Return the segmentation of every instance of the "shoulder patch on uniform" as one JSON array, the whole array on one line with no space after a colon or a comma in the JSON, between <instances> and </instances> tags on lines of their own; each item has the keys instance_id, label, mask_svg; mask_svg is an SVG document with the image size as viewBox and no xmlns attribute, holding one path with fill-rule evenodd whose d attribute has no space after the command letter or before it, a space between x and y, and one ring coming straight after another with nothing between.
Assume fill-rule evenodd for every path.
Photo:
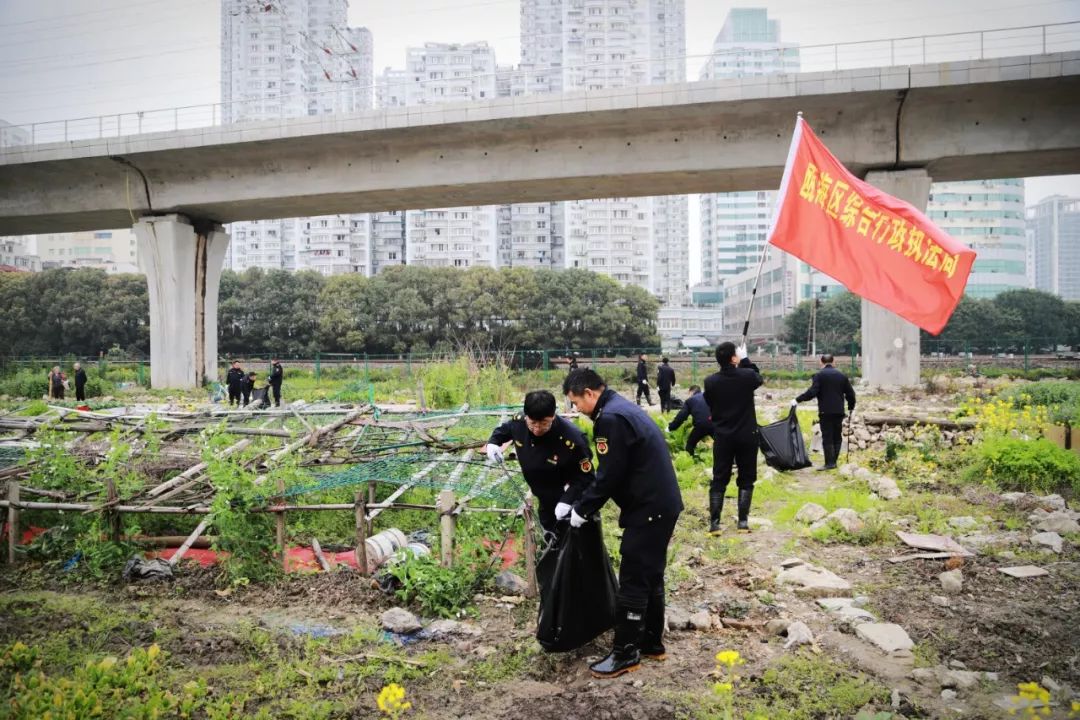
<instances>
[{"instance_id":1,"label":"shoulder patch on uniform","mask_svg":"<svg viewBox=\"0 0 1080 720\"><path fill-rule=\"evenodd\" d=\"M597 452L602 455L608 453L608 442L607 438L599 437L595 438Z\"/></svg>"},{"instance_id":2,"label":"shoulder patch on uniform","mask_svg":"<svg viewBox=\"0 0 1080 720\"><path fill-rule=\"evenodd\" d=\"M583 459L579 464L582 473L588 473L592 471L592 462L588 459Z\"/></svg>"}]
</instances>

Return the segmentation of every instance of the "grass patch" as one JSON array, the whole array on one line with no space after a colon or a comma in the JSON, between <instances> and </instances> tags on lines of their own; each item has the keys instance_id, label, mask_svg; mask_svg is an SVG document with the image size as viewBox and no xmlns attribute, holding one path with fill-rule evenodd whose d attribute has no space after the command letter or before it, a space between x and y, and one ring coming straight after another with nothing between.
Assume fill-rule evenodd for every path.
<instances>
[{"instance_id":1,"label":"grass patch","mask_svg":"<svg viewBox=\"0 0 1080 720\"><path fill-rule=\"evenodd\" d=\"M758 678L739 688L736 695L737 717L752 718L757 716L774 720L816 720L820 718L848 718L869 703L888 703L889 690L871 677L846 666L833 657L811 654L804 651L782 657Z\"/></svg>"}]
</instances>

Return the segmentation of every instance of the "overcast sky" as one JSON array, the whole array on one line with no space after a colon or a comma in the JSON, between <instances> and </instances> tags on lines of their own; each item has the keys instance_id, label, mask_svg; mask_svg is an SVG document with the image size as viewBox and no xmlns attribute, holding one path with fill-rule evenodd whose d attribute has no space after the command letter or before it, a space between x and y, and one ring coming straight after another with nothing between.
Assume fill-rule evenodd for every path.
<instances>
[{"instance_id":1,"label":"overcast sky","mask_svg":"<svg viewBox=\"0 0 1080 720\"><path fill-rule=\"evenodd\" d=\"M220 21L219 0L0 0L0 119L16 124L213 103L220 101L219 45ZM1080 22L1080 0L773 0L755 3L730 3L719 0L686 0L687 55L706 55L730 7L766 7L781 23L782 40L807 46ZM350 25L369 27L374 36L374 71L404 66L405 48L428 41L459 42L487 40L495 49L499 64L518 63L519 0L352 0L349 15ZM986 46L1021 54L1038 52L1043 32L1039 28L988 34L982 39ZM1080 196L1080 175L1029 180L1026 191L1029 205L1053 192ZM930 50L963 52L977 47L978 34L928 40ZM1080 24L1048 28L1049 43L1080 49ZM868 44L844 50L851 55L886 57L888 43ZM827 61L832 50L803 51L805 70ZM690 57L687 78L696 79L703 59ZM691 217L691 232L696 241L697 222ZM899 47L922 48L920 40Z\"/></svg>"}]
</instances>

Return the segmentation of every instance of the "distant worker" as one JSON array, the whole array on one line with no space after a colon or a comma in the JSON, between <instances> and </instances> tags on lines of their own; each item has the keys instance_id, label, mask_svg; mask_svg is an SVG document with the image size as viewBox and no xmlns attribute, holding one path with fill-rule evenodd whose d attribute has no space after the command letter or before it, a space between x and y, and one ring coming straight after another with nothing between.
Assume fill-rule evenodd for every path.
<instances>
[{"instance_id":1,"label":"distant worker","mask_svg":"<svg viewBox=\"0 0 1080 720\"><path fill-rule=\"evenodd\" d=\"M683 505L681 494L665 438L657 425L645 412L608 387L593 369L580 369L569 374L563 384L563 390L580 412L588 414L593 421L593 434L598 460L595 482L586 487L570 513L571 527L579 527L594 517L608 500L613 500L620 510L619 525L623 530L620 548L619 591L612 652L589 668L595 678L612 678L637 669L642 656L657 660L664 659L665 598L664 579L669 543ZM580 602L589 602L591 598L581 597Z\"/></svg>"},{"instance_id":2,"label":"distant worker","mask_svg":"<svg viewBox=\"0 0 1080 720\"><path fill-rule=\"evenodd\" d=\"M274 404L277 408L281 406L281 388L283 380L283 368L279 360L275 359L272 362L272 367L269 379L269 388L272 389Z\"/></svg>"},{"instance_id":3,"label":"distant worker","mask_svg":"<svg viewBox=\"0 0 1080 720\"><path fill-rule=\"evenodd\" d=\"M664 413L671 409L671 389L676 383L676 378L674 370L669 364L669 359L664 356L658 369L657 382L657 386L661 407L661 412Z\"/></svg>"},{"instance_id":4,"label":"distant worker","mask_svg":"<svg viewBox=\"0 0 1080 720\"><path fill-rule=\"evenodd\" d=\"M48 375L48 386L47 390L49 399L64 399L65 383L65 378L59 366L54 366Z\"/></svg>"},{"instance_id":5,"label":"distant worker","mask_svg":"<svg viewBox=\"0 0 1080 720\"><path fill-rule=\"evenodd\" d=\"M689 395L682 408L668 427L669 433L677 430L688 417L692 418L692 430L688 436L685 449L688 454L694 457L697 444L703 439L713 434L713 427L709 408L699 386L693 384L689 389Z\"/></svg>"},{"instance_id":6,"label":"distant worker","mask_svg":"<svg viewBox=\"0 0 1080 720\"><path fill-rule=\"evenodd\" d=\"M569 421L556 415L556 401L554 395L546 389L528 392L525 398L523 413L500 425L492 432L484 451L492 462L501 462L503 458L502 446L511 441L525 480L538 502L538 520L545 530L553 533L558 519L565 519L584 488L594 480L591 450L582 431Z\"/></svg>"},{"instance_id":7,"label":"distant worker","mask_svg":"<svg viewBox=\"0 0 1080 720\"><path fill-rule=\"evenodd\" d=\"M250 371L243 377L240 390L242 398L241 407L245 407L250 403L252 391L254 390L257 376L254 371Z\"/></svg>"},{"instance_id":8,"label":"distant worker","mask_svg":"<svg viewBox=\"0 0 1080 720\"><path fill-rule=\"evenodd\" d=\"M843 441L844 406L846 400L848 412L853 411L856 403L856 395L850 381L844 373L833 366L834 356L826 353L820 357L821 370L813 376L811 387L792 401L791 406L795 407L798 403L817 398L824 459L824 465L820 470L835 469Z\"/></svg>"},{"instance_id":9,"label":"distant worker","mask_svg":"<svg viewBox=\"0 0 1080 720\"><path fill-rule=\"evenodd\" d=\"M571 371L578 369L577 353L575 352L571 354L569 359L568 370Z\"/></svg>"},{"instance_id":10,"label":"distant worker","mask_svg":"<svg viewBox=\"0 0 1080 720\"><path fill-rule=\"evenodd\" d=\"M714 429L713 478L710 487L710 534L720 533L720 519L727 487L731 479L733 462L737 466L738 510L737 530L749 532L748 519L756 477L758 439L754 392L764 382L757 367L748 360L745 346L736 347L732 342L724 342L716 347L716 359L721 369L705 380L704 398L709 407Z\"/></svg>"},{"instance_id":11,"label":"distant worker","mask_svg":"<svg viewBox=\"0 0 1080 720\"><path fill-rule=\"evenodd\" d=\"M87 381L87 374L79 362L75 362L73 367L74 371L74 378L76 393L76 397L77 401L86 401L85 388Z\"/></svg>"},{"instance_id":12,"label":"distant worker","mask_svg":"<svg viewBox=\"0 0 1080 720\"><path fill-rule=\"evenodd\" d=\"M231 367L228 371L226 378L226 384L228 391L230 407L236 404L240 404L245 375L238 360L234 360Z\"/></svg>"},{"instance_id":13,"label":"distant worker","mask_svg":"<svg viewBox=\"0 0 1080 720\"><path fill-rule=\"evenodd\" d=\"M637 404L640 405L641 396L644 395L650 407L653 404L651 400L649 384L648 385L647 355L643 353L639 355L639 359L636 370L637 385L636 400Z\"/></svg>"}]
</instances>

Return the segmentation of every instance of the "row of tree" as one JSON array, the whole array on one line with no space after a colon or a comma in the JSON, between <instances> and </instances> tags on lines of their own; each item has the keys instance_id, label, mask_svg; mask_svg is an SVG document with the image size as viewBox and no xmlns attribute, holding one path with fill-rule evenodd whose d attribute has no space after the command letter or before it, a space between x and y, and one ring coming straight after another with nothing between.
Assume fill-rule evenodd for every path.
<instances>
[{"instance_id":1,"label":"row of tree","mask_svg":"<svg viewBox=\"0 0 1080 720\"><path fill-rule=\"evenodd\" d=\"M989 300L964 296L946 326L937 337L922 332L923 351L961 352L1022 351L1039 352L1052 350L1059 345L1075 346L1080 344L1080 302L1063 300L1056 295L1034 290L1009 290L1001 293ZM861 299L849 293L844 293L821 301L816 311L816 343L820 350L847 354L853 342L860 343ZM806 347L812 302L804 301L785 320L785 340L791 344Z\"/></svg>"},{"instance_id":2,"label":"row of tree","mask_svg":"<svg viewBox=\"0 0 1080 720\"><path fill-rule=\"evenodd\" d=\"M442 352L464 347L521 348L657 346L657 299L638 287L623 287L610 278L583 270L468 269L396 266L371 279L353 274L326 278L316 273L250 270L240 274L226 271L222 276L219 298L219 352L223 355L277 354L283 356L310 356L317 352L367 353ZM150 351L146 279L138 275L108 275L96 269L0 274L0 354L48 356L67 354L91 357L115 347L140 355Z\"/></svg>"}]
</instances>

